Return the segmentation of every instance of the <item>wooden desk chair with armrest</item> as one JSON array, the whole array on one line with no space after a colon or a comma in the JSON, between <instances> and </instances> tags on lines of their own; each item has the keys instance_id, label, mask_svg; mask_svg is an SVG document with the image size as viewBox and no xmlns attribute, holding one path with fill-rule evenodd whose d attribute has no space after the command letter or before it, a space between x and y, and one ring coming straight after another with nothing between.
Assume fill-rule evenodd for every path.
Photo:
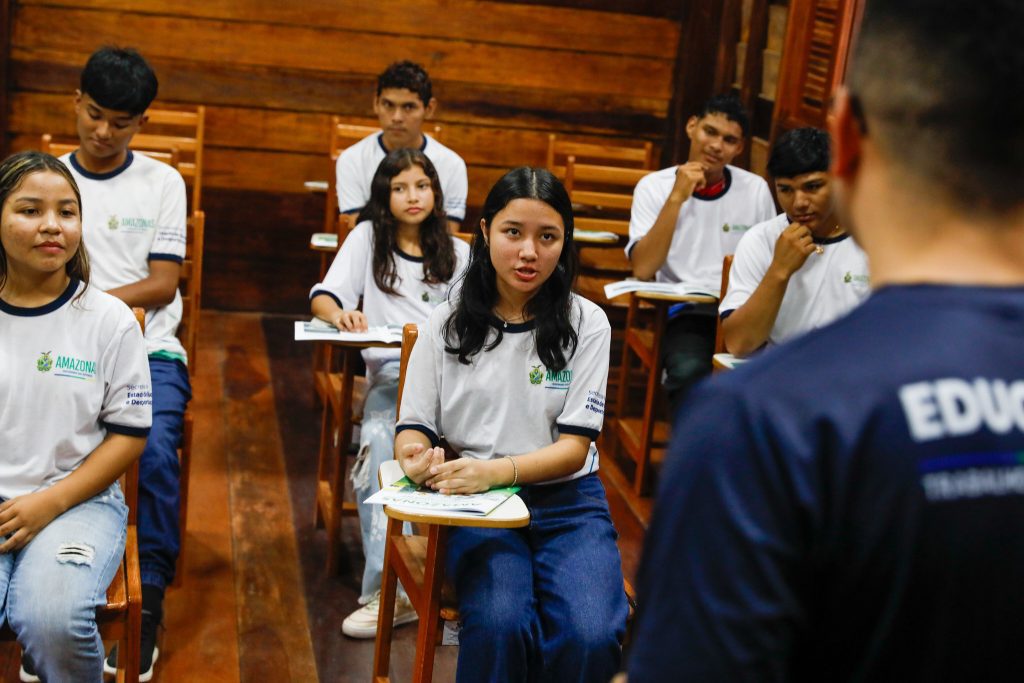
<instances>
[{"instance_id":1,"label":"wooden desk chair with armrest","mask_svg":"<svg viewBox=\"0 0 1024 683\"><path fill-rule=\"evenodd\" d=\"M97 608L96 617L101 637L104 642L116 642L120 652L128 653L128 656L119 656L116 682L121 683L138 682L141 641L141 617L142 591L138 550L137 523L137 506L139 465L136 459L121 477L120 482L128 510L128 514L124 556L111 583L107 589L107 605ZM0 629L0 641L16 641L15 634L5 622ZM145 311L140 308L132 308L141 329L145 327Z\"/></svg>"},{"instance_id":2,"label":"wooden desk chair with armrest","mask_svg":"<svg viewBox=\"0 0 1024 683\"><path fill-rule=\"evenodd\" d=\"M444 621L458 621L459 617L454 591L445 581L444 572L447 537L451 526L467 526L501 528L517 528L529 525L529 511L519 496L514 496L485 517L454 512L430 514L412 513L385 506L385 513L388 517L383 575L374 658L374 683L389 682L390 654L397 583L399 579L419 617L413 676L414 683L428 683L432 680L434 651L441 635L441 626ZM400 410L408 361L417 338L417 326L408 323L404 328L396 413ZM381 464L380 481L383 487L404 476L397 459ZM634 590L628 581L623 582L629 605L629 618L631 622L636 607ZM421 535L402 535L404 522L414 523Z\"/></svg>"},{"instance_id":3,"label":"wooden desk chair with armrest","mask_svg":"<svg viewBox=\"0 0 1024 683\"><path fill-rule=\"evenodd\" d=\"M374 656L374 682L381 683L389 681L390 651L397 583L400 579L419 617L415 658L413 668L413 682L428 683L432 680L434 652L444 620L458 620L458 614L451 588L444 590L444 561L448 533L450 526L472 526L498 528L514 528L529 525L529 512L521 499L516 495L486 517L472 516L456 513L421 514L404 512L385 506L385 513L388 517L378 627ZM400 409L408 363L418 332L416 325L407 323L404 328L396 413ZM399 463L395 460L382 464L380 472L382 486L392 483L403 476ZM404 522L415 523L423 535L402 535Z\"/></svg>"}]
</instances>

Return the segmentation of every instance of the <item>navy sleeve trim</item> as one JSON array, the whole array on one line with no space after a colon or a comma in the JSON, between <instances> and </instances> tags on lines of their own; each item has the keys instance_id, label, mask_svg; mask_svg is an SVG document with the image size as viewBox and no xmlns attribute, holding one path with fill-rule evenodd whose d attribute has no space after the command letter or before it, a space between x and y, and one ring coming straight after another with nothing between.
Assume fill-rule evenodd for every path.
<instances>
[{"instance_id":1,"label":"navy sleeve trim","mask_svg":"<svg viewBox=\"0 0 1024 683\"><path fill-rule=\"evenodd\" d=\"M325 290L315 290L310 296L310 301L312 301L316 296L323 295L327 296L334 300L338 307L344 310L345 307L341 301L336 295L329 291Z\"/></svg>"},{"instance_id":2,"label":"navy sleeve trim","mask_svg":"<svg viewBox=\"0 0 1024 683\"><path fill-rule=\"evenodd\" d=\"M455 222L461 224L465 220L464 217L456 216L448 214L444 217L448 221Z\"/></svg>"},{"instance_id":3,"label":"navy sleeve trim","mask_svg":"<svg viewBox=\"0 0 1024 683\"><path fill-rule=\"evenodd\" d=\"M635 242L627 247L626 252L627 259L631 260L632 256L632 252L639 240Z\"/></svg>"},{"instance_id":4,"label":"navy sleeve trim","mask_svg":"<svg viewBox=\"0 0 1024 683\"><path fill-rule=\"evenodd\" d=\"M440 444L440 439L430 428L417 424L407 424L405 425L400 425L396 427L396 435L401 432L407 430L413 430L421 433L428 437L432 446L435 447Z\"/></svg>"},{"instance_id":5,"label":"navy sleeve trim","mask_svg":"<svg viewBox=\"0 0 1024 683\"><path fill-rule=\"evenodd\" d=\"M357 214L365 207L358 207L356 208L348 209L338 212L341 214L348 215Z\"/></svg>"},{"instance_id":6,"label":"navy sleeve trim","mask_svg":"<svg viewBox=\"0 0 1024 683\"><path fill-rule=\"evenodd\" d=\"M589 437L592 441L597 439L600 432L599 430L571 425L564 425L560 423L556 425L560 434L583 436Z\"/></svg>"},{"instance_id":7,"label":"navy sleeve trim","mask_svg":"<svg viewBox=\"0 0 1024 683\"><path fill-rule=\"evenodd\" d=\"M720 319L724 321L726 319L730 316L735 312L735 309L730 309L728 310L722 311L720 314Z\"/></svg>"},{"instance_id":8,"label":"navy sleeve trim","mask_svg":"<svg viewBox=\"0 0 1024 683\"><path fill-rule=\"evenodd\" d=\"M129 436L138 437L147 437L150 432L150 428L144 428L132 427L105 422L101 423L107 431L112 433Z\"/></svg>"},{"instance_id":9,"label":"navy sleeve trim","mask_svg":"<svg viewBox=\"0 0 1024 683\"><path fill-rule=\"evenodd\" d=\"M174 262L180 265L183 263L184 258L175 254L161 253L151 253L148 257L148 261L167 261Z\"/></svg>"}]
</instances>

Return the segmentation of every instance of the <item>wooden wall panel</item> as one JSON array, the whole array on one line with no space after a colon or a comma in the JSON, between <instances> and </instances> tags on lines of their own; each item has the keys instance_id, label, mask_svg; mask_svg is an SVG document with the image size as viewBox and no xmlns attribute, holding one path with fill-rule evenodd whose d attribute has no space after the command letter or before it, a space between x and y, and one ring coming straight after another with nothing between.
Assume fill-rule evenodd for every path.
<instances>
[{"instance_id":1,"label":"wooden wall panel","mask_svg":"<svg viewBox=\"0 0 1024 683\"><path fill-rule=\"evenodd\" d=\"M395 59L410 58L422 63L431 74L440 104L435 120L444 127L444 142L467 160L470 182L468 222L474 225L487 190L506 169L521 164L543 165L548 133L596 141L651 141L660 146L666 134L680 29L677 21L627 2L500 2L481 0L346 1L322 0L288 3L271 0L6 0L13 4L12 40L10 45L6 142L16 149L37 145L41 132L74 138L71 98L87 55L104 43L138 46L160 77L160 103L207 106L204 208L207 212L206 305L231 309L301 311L319 259L305 249L309 233L321 225L323 197L305 192L304 181L325 179L332 170L326 155L328 122L334 114L371 124L376 74Z\"/></svg>"}]
</instances>

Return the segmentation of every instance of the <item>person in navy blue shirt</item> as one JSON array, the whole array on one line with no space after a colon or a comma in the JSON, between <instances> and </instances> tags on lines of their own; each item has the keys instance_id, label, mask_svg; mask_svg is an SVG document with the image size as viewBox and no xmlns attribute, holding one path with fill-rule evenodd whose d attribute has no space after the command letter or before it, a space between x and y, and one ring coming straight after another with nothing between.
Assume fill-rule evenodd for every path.
<instances>
[{"instance_id":1,"label":"person in navy blue shirt","mask_svg":"<svg viewBox=\"0 0 1024 683\"><path fill-rule=\"evenodd\" d=\"M768 352L740 368L694 390L674 429L639 573L639 607L628 668L630 681L1018 681L1024 676L1024 650L1019 643L1024 605L1024 247L1024 88L1024 2L991 0L978 4L946 0L873 0L867 6L846 86L834 98L832 172L841 192L843 219L869 256L874 292L863 305L838 322Z\"/></svg>"}]
</instances>

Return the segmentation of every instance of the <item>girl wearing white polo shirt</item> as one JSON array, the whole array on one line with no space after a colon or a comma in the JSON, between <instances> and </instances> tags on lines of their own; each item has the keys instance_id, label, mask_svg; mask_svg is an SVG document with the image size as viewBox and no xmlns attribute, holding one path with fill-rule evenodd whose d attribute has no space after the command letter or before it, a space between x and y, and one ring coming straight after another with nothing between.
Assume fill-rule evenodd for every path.
<instances>
[{"instance_id":1,"label":"girl wearing white polo shirt","mask_svg":"<svg viewBox=\"0 0 1024 683\"><path fill-rule=\"evenodd\" d=\"M448 575L455 583L462 620L457 678L461 681L526 680L579 681L609 680L617 671L627 612L619 554L603 488L597 476L598 456L594 443L602 426L609 359L610 326L601 308L571 292L576 269L571 202L561 183L547 170L522 167L507 173L489 193L460 297L435 309L411 354L395 449L406 475L444 493L474 493L498 486L518 485L531 514L531 525L520 530L453 528L448 541ZM458 458L446 462L439 442L442 435Z\"/></svg>"},{"instance_id":2,"label":"girl wearing white polo shirt","mask_svg":"<svg viewBox=\"0 0 1024 683\"><path fill-rule=\"evenodd\" d=\"M22 680L97 681L102 679L103 647L95 621L95 608L106 603L106 590L123 556L128 513L116 479L142 452L151 421L150 379L142 333L130 310L119 300L87 285L89 269L81 238L81 198L68 169L54 157L37 152L22 152L0 163L0 406L0 593L1 617L13 628L24 650Z\"/></svg>"},{"instance_id":3,"label":"girl wearing white polo shirt","mask_svg":"<svg viewBox=\"0 0 1024 683\"><path fill-rule=\"evenodd\" d=\"M439 178L431 161L420 150L402 149L389 153L378 166L371 185L370 200L361 213L362 220L346 238L323 282L313 287L310 294L313 314L345 331L364 331L370 326L424 322L436 306L447 299L450 288L466 267L469 249L465 243L450 235L446 226L443 197ZM360 436L360 454L351 474L358 503L365 559L360 608L346 618L341 629L349 637L370 638L375 637L383 565L386 519L380 506L366 505L362 502L379 489L377 470L382 462L393 458L395 415L400 349L368 349L363 352L370 387L365 400ZM407 623L417 618L413 608L402 595L397 602L395 624ZM362 311L357 308L362 297Z\"/></svg>"}]
</instances>

